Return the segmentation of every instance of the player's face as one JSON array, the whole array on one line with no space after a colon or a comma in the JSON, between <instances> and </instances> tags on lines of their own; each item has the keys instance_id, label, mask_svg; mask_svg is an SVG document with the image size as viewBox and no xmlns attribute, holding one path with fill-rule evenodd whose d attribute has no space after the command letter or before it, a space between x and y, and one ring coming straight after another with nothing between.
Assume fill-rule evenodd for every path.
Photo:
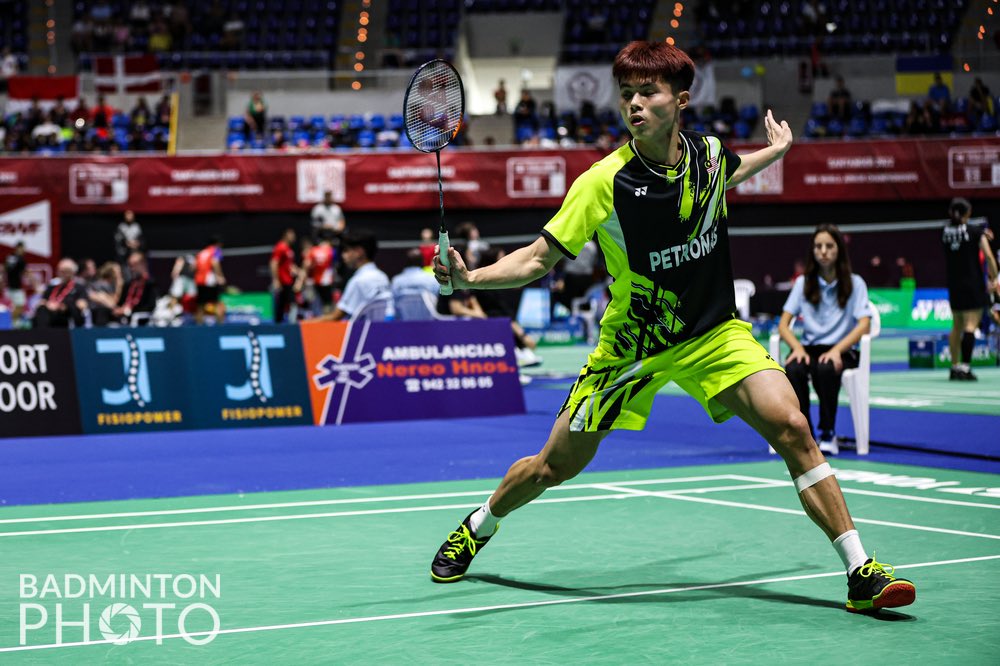
<instances>
[{"instance_id":1,"label":"player's face","mask_svg":"<svg viewBox=\"0 0 1000 666\"><path fill-rule=\"evenodd\" d=\"M662 80L631 79L620 82L620 91L619 106L622 119L634 138L641 143L651 144L666 143L678 122L680 110L686 106L689 96L685 90L676 95L670 84Z\"/></svg>"},{"instance_id":2,"label":"player's face","mask_svg":"<svg viewBox=\"0 0 1000 666\"><path fill-rule=\"evenodd\" d=\"M836 242L830 234L826 232L821 232L815 236L813 243L813 250L815 259L818 265L824 269L828 269L834 266L838 257L838 250Z\"/></svg>"}]
</instances>

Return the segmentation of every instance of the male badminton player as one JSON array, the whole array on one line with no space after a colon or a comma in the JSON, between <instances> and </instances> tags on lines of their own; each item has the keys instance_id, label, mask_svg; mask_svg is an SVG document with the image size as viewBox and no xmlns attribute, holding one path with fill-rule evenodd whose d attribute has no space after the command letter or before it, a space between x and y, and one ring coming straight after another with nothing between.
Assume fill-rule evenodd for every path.
<instances>
[{"instance_id":1,"label":"male badminton player","mask_svg":"<svg viewBox=\"0 0 1000 666\"><path fill-rule=\"evenodd\" d=\"M596 233L612 276L612 300L602 320L600 338L558 414L550 436L538 454L515 461L492 496L450 533L432 562L431 575L439 583L462 579L475 555L492 539L501 518L582 471L594 456L601 440L613 429L644 429L656 392L671 379L698 401L716 423L737 415L757 430L785 461L806 514L826 533L849 575L847 609L855 612L908 605L916 599L913 582L894 577L892 568L867 557L832 470L820 452L782 368L751 336L750 325L737 319L727 229L725 192L782 157L793 142L787 122L778 123L769 110L765 119L768 147L741 157L728 150L717 137L679 129L680 112L689 104L695 65L683 51L661 42L632 42L616 56L612 72L620 88L619 111L633 138L577 178L557 214L543 228L540 238L491 265L469 271L456 251L450 249L451 270L435 259L435 275L442 283L450 277L456 289L497 289L521 286L545 275L563 255L572 259Z\"/></svg>"}]
</instances>

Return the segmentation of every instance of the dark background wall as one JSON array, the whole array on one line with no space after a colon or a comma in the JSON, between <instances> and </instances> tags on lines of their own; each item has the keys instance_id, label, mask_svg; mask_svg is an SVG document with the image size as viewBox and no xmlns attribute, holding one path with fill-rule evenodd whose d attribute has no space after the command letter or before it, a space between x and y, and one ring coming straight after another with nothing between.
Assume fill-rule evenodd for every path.
<instances>
[{"instance_id":1,"label":"dark background wall","mask_svg":"<svg viewBox=\"0 0 1000 666\"><path fill-rule=\"evenodd\" d=\"M234 213L202 215L141 215L139 219L154 257L151 262L154 276L166 285L175 252L197 250L206 245L213 234L221 234L229 251L223 262L230 282L246 292L268 288L267 252L241 255L239 248L272 247L286 227L294 227L301 236L309 231L308 214L250 214ZM851 224L941 219L943 225L949 201L930 201L858 204L788 205L752 205L730 206L730 223L733 228L807 226L823 223ZM943 286L944 274L939 232L932 230L917 231L860 233L849 235L850 252L855 271L876 287L899 284L895 261L902 256L913 265L918 285ZM763 286L767 275L776 283L789 279L796 259L804 259L810 247L807 235L734 236L732 241L734 273ZM435 210L400 214L346 212L348 226L373 230L381 240L404 246L382 248L377 263L391 276L403 268L407 240L417 245L422 227L437 229L440 214ZM66 215L61 218L63 253L76 258L91 257L99 262L113 258L113 233L121 217L117 215ZM463 221L475 222L484 237L536 235L556 210L551 209L446 211L447 224L453 229ZM973 215L986 217L1000 236L1000 199L975 200ZM880 256L884 269L876 271L871 268L871 257ZM507 243L508 250L521 243Z\"/></svg>"}]
</instances>

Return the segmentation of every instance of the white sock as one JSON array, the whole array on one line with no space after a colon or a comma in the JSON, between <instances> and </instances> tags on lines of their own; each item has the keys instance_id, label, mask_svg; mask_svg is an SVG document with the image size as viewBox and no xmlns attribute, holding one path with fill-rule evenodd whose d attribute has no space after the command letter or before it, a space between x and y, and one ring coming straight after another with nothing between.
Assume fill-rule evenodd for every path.
<instances>
[{"instance_id":1,"label":"white sock","mask_svg":"<svg viewBox=\"0 0 1000 666\"><path fill-rule=\"evenodd\" d=\"M496 529L500 520L490 512L489 500L487 500L480 508L473 513L469 519L473 534L479 538L492 536Z\"/></svg>"},{"instance_id":2,"label":"white sock","mask_svg":"<svg viewBox=\"0 0 1000 666\"><path fill-rule=\"evenodd\" d=\"M833 545L847 570L848 575L864 564L869 559L863 547L857 530L851 530L842 534L833 541Z\"/></svg>"}]
</instances>

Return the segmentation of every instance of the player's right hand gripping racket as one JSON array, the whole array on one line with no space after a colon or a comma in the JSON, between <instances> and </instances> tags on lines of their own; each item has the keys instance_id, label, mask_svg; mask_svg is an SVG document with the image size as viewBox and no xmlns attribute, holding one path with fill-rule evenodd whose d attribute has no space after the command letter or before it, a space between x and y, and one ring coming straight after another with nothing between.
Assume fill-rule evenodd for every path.
<instances>
[{"instance_id":1,"label":"player's right hand gripping racket","mask_svg":"<svg viewBox=\"0 0 1000 666\"><path fill-rule=\"evenodd\" d=\"M424 153L436 153L440 211L439 246L440 260L445 268L449 267L449 240L444 218L443 184L442 180L440 151L452 141L461 127L464 115L464 91L460 75L451 64L436 58L420 66L414 74L406 90L403 110L405 133L414 147ZM450 280L439 288L442 295L451 295L453 288Z\"/></svg>"}]
</instances>

